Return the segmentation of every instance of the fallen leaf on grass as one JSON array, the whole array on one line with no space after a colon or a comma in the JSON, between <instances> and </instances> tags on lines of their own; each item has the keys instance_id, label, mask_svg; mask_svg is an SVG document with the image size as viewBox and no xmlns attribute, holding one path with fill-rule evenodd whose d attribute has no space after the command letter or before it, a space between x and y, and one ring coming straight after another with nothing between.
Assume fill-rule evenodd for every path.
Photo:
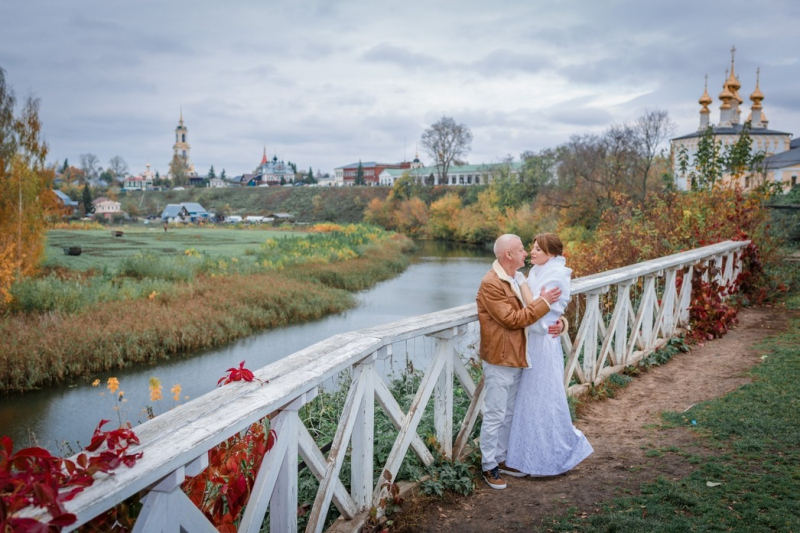
<instances>
[{"instance_id":1,"label":"fallen leaf on grass","mask_svg":"<svg viewBox=\"0 0 800 533\"><path fill-rule=\"evenodd\" d=\"M706 485L709 487L715 487L720 485L723 483L717 482L707 481Z\"/></svg>"}]
</instances>

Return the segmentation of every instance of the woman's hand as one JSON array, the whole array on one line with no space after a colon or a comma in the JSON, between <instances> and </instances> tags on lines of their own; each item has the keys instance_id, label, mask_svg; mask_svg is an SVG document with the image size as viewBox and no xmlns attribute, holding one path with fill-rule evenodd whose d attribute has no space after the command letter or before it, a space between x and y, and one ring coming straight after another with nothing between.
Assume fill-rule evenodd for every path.
<instances>
[{"instance_id":1,"label":"woman's hand","mask_svg":"<svg viewBox=\"0 0 800 533\"><path fill-rule=\"evenodd\" d=\"M550 304L556 303L560 297L562 293L561 288L555 287L546 291L544 287L540 293L540 297L546 300Z\"/></svg>"},{"instance_id":2,"label":"woman's hand","mask_svg":"<svg viewBox=\"0 0 800 533\"><path fill-rule=\"evenodd\" d=\"M564 323L559 319L555 324L548 326L548 334L552 335L554 338L558 338L561 334L564 328Z\"/></svg>"}]
</instances>

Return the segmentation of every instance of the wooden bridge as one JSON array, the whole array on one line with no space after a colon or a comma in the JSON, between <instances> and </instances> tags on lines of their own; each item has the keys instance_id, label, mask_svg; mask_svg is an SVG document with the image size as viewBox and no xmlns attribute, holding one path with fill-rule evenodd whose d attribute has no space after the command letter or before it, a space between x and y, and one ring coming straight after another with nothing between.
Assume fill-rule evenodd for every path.
<instances>
[{"instance_id":1,"label":"wooden bridge","mask_svg":"<svg viewBox=\"0 0 800 533\"><path fill-rule=\"evenodd\" d=\"M283 533L297 530L299 456L320 482L305 531L322 531L332 503L342 515L332 527L338 531L357 531L381 497L381 483L376 483L375 468L395 479L407 452L414 453L427 465L434 459L417 430L427 403L433 398L435 435L445 455L458 457L464 450L482 405L482 381L476 385L467 371L466 362L474 353L477 319L476 305L472 304L380 326L336 335L256 371L256 377L269 384L236 382L215 390L134 428L142 444L129 451L144 453L133 468L120 467L113 476L102 477L65 505L79 520L66 531L74 529L144 490L143 507L134 531L142 533L187 531L191 533L216 531L180 488L186 476L195 476L208 466L208 451L269 414L278 439L263 461L238 531L258 533L268 513L270 531ZM564 383L569 393L574 394L637 362L662 345L688 324L692 273L697 266L710 263L718 268L708 270L722 285L737 278L742 250L749 241L729 241L574 280L571 287L577 310L569 317L578 328L574 339L562 334L566 359ZM298 416L298 410L316 396L321 386L345 372L351 377L338 428L326 456ZM430 343L424 373L408 412L403 410L391 392L379 367L418 340ZM399 431L385 464L376 466L373 453L375 404L384 410ZM453 393L456 380L472 400L463 420L453 419ZM351 467L349 489L338 477L349 448ZM45 510L28 508L25 514L44 521L49 518Z\"/></svg>"}]
</instances>

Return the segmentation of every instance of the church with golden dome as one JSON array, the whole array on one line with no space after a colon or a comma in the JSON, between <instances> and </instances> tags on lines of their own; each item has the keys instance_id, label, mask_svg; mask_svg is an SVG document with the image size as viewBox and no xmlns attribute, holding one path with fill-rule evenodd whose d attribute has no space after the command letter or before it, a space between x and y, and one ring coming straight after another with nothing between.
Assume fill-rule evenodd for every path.
<instances>
[{"instance_id":1,"label":"church with golden dome","mask_svg":"<svg viewBox=\"0 0 800 533\"><path fill-rule=\"evenodd\" d=\"M766 181L779 183L785 191L797 185L800 172L800 144L792 140L792 134L771 129L762 104L765 96L760 87L760 69L756 69L756 85L749 98L752 103L747 118L742 122L740 106L745 103L739 93L742 86L735 72L735 46L731 51L731 66L726 71L722 89L718 97L720 102L718 123L712 123L710 106L714 103L708 92L707 77L704 92L698 102L701 106L699 128L694 132L670 140L675 184L680 191L692 188L687 173L681 172L678 154L687 153L689 162L693 161L702 138L709 128L716 142L721 145L721 152L737 142L746 126L749 122L748 133L752 139L751 154L760 153L765 156L757 171L747 173L737 179L729 174L723 174L722 183L738 185L744 189L749 189Z\"/></svg>"}]
</instances>

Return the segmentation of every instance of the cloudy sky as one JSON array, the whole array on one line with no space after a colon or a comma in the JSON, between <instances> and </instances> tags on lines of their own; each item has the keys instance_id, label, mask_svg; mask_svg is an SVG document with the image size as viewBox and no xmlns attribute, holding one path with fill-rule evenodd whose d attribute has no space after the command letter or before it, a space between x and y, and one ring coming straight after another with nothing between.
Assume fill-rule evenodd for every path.
<instances>
[{"instance_id":1,"label":"cloudy sky","mask_svg":"<svg viewBox=\"0 0 800 533\"><path fill-rule=\"evenodd\" d=\"M6 0L0 4L0 67L19 98L38 96L51 161L78 163L81 153L94 153L105 167L112 156L123 156L133 173L141 173L148 162L163 173L167 170L181 107L196 169L204 174L210 165L231 175L253 171L265 146L268 154L325 172L356 160L394 162L412 158L423 130L444 115L470 127L474 136L469 163L489 162L557 145L575 134L601 132L611 124L630 121L647 109L667 109L680 134L696 130L705 73L714 102L712 121L719 119L718 100L733 44L736 48L736 68L747 115L758 66L770 128L800 134L800 1L788 0L705 2L678 0L541 1L407 0L402 2L348 1L210 1Z\"/></svg>"}]
</instances>

